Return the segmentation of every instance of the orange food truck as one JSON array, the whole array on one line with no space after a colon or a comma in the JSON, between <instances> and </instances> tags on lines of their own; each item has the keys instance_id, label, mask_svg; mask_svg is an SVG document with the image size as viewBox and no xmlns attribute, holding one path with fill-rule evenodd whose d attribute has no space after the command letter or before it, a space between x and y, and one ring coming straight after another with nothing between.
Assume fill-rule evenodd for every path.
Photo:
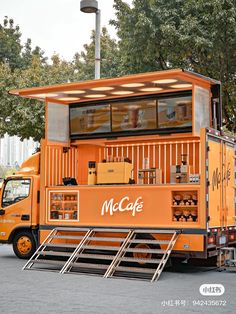
<instances>
[{"instance_id":1,"label":"orange food truck","mask_svg":"<svg viewBox=\"0 0 236 314\"><path fill-rule=\"evenodd\" d=\"M66 273L70 272L97 274L107 277L126 277L157 280L170 257L171 261L197 259L206 261L216 259L222 247L233 245L236 241L235 212L235 139L224 134L222 130L221 85L218 81L181 69L177 69L108 79L103 79L9 91L12 95L45 101L46 123L45 139L41 140L41 151L25 161L17 174L5 179L1 191L0 220L0 243L13 243L14 253L21 258L31 258L23 269L46 269Z\"/></svg>"}]
</instances>

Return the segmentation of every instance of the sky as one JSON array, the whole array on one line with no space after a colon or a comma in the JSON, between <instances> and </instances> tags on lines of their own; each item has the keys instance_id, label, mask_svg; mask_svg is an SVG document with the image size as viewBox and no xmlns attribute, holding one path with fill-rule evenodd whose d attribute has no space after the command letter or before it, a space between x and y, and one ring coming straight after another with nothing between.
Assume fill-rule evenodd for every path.
<instances>
[{"instance_id":1,"label":"sky","mask_svg":"<svg viewBox=\"0 0 236 314\"><path fill-rule=\"evenodd\" d=\"M91 31L95 28L95 14L86 14L80 11L80 0L0 0L0 23L2 24L5 15L14 19L15 24L20 26L20 30L22 34L22 41L24 44L29 37L32 41L32 47L38 46L45 51L45 56L50 57L53 53L57 53L65 60L70 61L76 52L80 52L83 48L83 44L90 42ZM116 32L114 27L109 25L109 20L115 17L115 11L113 8L113 0L98 0L98 5L101 12L101 26L106 26L112 38L116 38ZM124 0L131 5L132 0Z\"/></svg>"}]
</instances>

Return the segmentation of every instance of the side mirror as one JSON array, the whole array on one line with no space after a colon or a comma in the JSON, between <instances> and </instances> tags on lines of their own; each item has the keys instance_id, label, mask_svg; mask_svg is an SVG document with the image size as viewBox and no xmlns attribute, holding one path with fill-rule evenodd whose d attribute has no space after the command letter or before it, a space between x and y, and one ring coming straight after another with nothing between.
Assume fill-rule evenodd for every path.
<instances>
[{"instance_id":1,"label":"side mirror","mask_svg":"<svg viewBox=\"0 0 236 314\"><path fill-rule=\"evenodd\" d=\"M4 215L5 214L5 210L1 209L0 211L0 215Z\"/></svg>"}]
</instances>

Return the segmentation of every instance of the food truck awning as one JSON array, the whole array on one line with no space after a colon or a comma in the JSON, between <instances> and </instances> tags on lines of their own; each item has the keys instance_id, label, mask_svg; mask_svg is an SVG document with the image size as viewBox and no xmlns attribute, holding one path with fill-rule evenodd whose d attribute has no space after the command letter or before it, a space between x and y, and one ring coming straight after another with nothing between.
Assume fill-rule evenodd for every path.
<instances>
[{"instance_id":1,"label":"food truck awning","mask_svg":"<svg viewBox=\"0 0 236 314\"><path fill-rule=\"evenodd\" d=\"M84 102L95 100L105 100L122 97L138 96L150 94L157 94L176 91L191 90L194 84L205 86L220 84L220 82L198 74L180 69L173 69L175 70L170 70L131 75L122 77L84 81L40 87L35 87L23 89L17 89L9 91L10 94L33 99L50 101L60 103L66 104Z\"/></svg>"}]
</instances>

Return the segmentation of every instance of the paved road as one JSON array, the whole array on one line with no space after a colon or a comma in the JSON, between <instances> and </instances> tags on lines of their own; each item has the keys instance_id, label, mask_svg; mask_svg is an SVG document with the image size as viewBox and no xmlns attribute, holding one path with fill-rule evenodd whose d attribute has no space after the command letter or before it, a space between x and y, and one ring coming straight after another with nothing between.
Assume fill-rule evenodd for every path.
<instances>
[{"instance_id":1,"label":"paved road","mask_svg":"<svg viewBox=\"0 0 236 314\"><path fill-rule=\"evenodd\" d=\"M11 247L6 245L0 245L0 313L3 314L15 313L19 314L36 313L70 313L123 314L127 313L131 314L168 313L201 313L236 313L236 273L224 272L219 272L215 269L195 268L184 266L177 272L172 271L164 272L158 282L153 283L138 281L115 279L105 279L93 276L77 275L59 275L58 273L37 271L22 271L21 269L25 262L16 258L13 253ZM200 285L206 283L219 283L224 285L225 289L224 295L217 297L203 297L199 292ZM209 304L213 299L218 302L222 301L222 305L209 305L203 304L203 301ZM202 301L197 305L192 305L197 300Z\"/></svg>"}]
</instances>

